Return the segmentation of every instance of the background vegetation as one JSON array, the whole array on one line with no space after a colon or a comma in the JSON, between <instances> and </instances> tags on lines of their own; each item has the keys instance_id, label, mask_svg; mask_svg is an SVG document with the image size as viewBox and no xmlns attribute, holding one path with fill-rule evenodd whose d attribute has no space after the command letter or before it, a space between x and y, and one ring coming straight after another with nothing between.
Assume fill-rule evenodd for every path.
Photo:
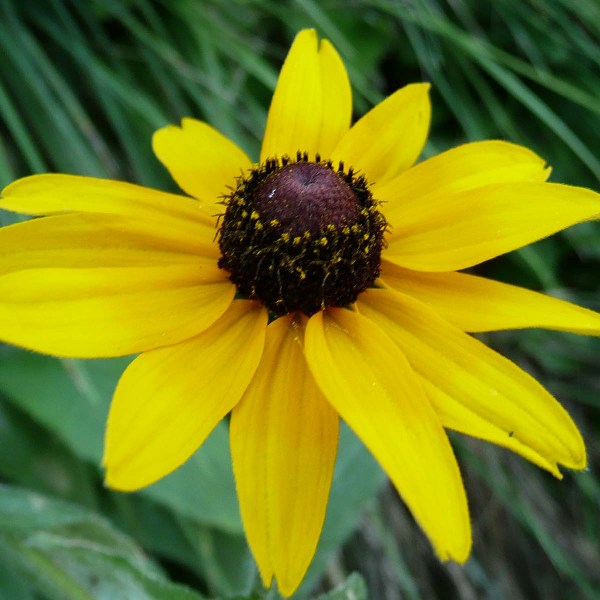
<instances>
[{"instance_id":1,"label":"background vegetation","mask_svg":"<svg viewBox=\"0 0 600 600\"><path fill-rule=\"evenodd\" d=\"M497 0L491 3L474 0L47 0L40 2L0 1L0 185L30 173L53 171L119 178L165 189L175 188L149 148L153 130L188 115L207 120L256 156L278 70L296 30L311 25L336 45L347 65L354 86L356 116L406 82L429 80L433 85L434 118L427 156L470 139L503 138L530 146L554 166L553 180L600 188L600 3L596 0ZM129 360L91 361L56 360L0 345L0 598L13 600L56 599L181 599L263 597L240 525L229 462L226 428L218 429L202 449L177 473L137 494L120 496L103 489L99 465L104 420L114 383ZM466 567L438 564L421 532L362 446L345 430L327 520L318 554L298 598L339 589L331 598L412 599L571 599L600 597L600 340L534 330L487 335L484 340L532 372L566 405L582 429L588 444L590 471L568 474L562 483L502 449L453 435L468 489L474 526L474 552ZM564 297L600 310L600 231L598 223L584 225L482 266L479 273ZM2 225L19 218L2 212Z\"/></svg>"}]
</instances>

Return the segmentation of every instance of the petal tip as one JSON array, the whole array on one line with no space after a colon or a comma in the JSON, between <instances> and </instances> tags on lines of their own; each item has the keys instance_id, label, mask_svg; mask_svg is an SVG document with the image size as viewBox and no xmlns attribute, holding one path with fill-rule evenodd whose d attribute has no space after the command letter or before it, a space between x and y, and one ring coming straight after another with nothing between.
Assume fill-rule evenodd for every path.
<instances>
[{"instance_id":1,"label":"petal tip","mask_svg":"<svg viewBox=\"0 0 600 600\"><path fill-rule=\"evenodd\" d=\"M306 39L317 39L317 33L315 28L304 28L299 31L296 35L294 39L294 41Z\"/></svg>"},{"instance_id":2,"label":"petal tip","mask_svg":"<svg viewBox=\"0 0 600 600\"><path fill-rule=\"evenodd\" d=\"M587 456L586 451L584 446L582 445L578 452L573 454L573 459L571 463L565 465L567 468L578 471L587 470L588 468Z\"/></svg>"},{"instance_id":3,"label":"petal tip","mask_svg":"<svg viewBox=\"0 0 600 600\"><path fill-rule=\"evenodd\" d=\"M151 140L152 149L157 157L160 150L158 146L163 138L176 132L176 130L181 129L177 126L172 124L168 124L153 132Z\"/></svg>"},{"instance_id":4,"label":"petal tip","mask_svg":"<svg viewBox=\"0 0 600 600\"><path fill-rule=\"evenodd\" d=\"M306 28L301 30L296 34L288 52L288 56L293 52L299 50L306 52L311 52L316 54L318 50L319 41L316 29L312 28Z\"/></svg>"},{"instance_id":5,"label":"petal tip","mask_svg":"<svg viewBox=\"0 0 600 600\"><path fill-rule=\"evenodd\" d=\"M0 191L0 198L7 198L10 196L15 196L19 194L14 191L23 185L21 184L35 183L38 179L46 177L52 177L54 174L35 174L18 179L10 183L1 190Z\"/></svg>"},{"instance_id":6,"label":"petal tip","mask_svg":"<svg viewBox=\"0 0 600 600\"><path fill-rule=\"evenodd\" d=\"M277 588L280 595L285 598L288 598L292 596L298 588L301 582L302 581L291 581L277 577Z\"/></svg>"},{"instance_id":7,"label":"petal tip","mask_svg":"<svg viewBox=\"0 0 600 600\"><path fill-rule=\"evenodd\" d=\"M12 182L2 189L0 191L0 199L3 198L7 197L9 195L11 187L13 186L15 182Z\"/></svg>"},{"instance_id":8,"label":"petal tip","mask_svg":"<svg viewBox=\"0 0 600 600\"><path fill-rule=\"evenodd\" d=\"M132 492L139 488L132 486L128 479L120 474L117 469L104 464L105 469L104 484L105 487L111 490L121 492Z\"/></svg>"},{"instance_id":9,"label":"petal tip","mask_svg":"<svg viewBox=\"0 0 600 600\"><path fill-rule=\"evenodd\" d=\"M408 84L404 87L407 89L412 89L415 93L420 94L424 96L428 96L432 86L431 82L417 82L415 83Z\"/></svg>"},{"instance_id":10,"label":"petal tip","mask_svg":"<svg viewBox=\"0 0 600 600\"><path fill-rule=\"evenodd\" d=\"M452 561L462 565L467 561L470 556L472 545L472 537L469 528L462 540L457 540L458 543L452 547L448 547L443 550L435 548L439 558L444 562Z\"/></svg>"},{"instance_id":11,"label":"petal tip","mask_svg":"<svg viewBox=\"0 0 600 600\"><path fill-rule=\"evenodd\" d=\"M260 576L263 586L265 590L269 590L271 588L273 581L273 572L271 567L269 564L268 566L262 565L257 561L257 565Z\"/></svg>"},{"instance_id":12,"label":"petal tip","mask_svg":"<svg viewBox=\"0 0 600 600\"><path fill-rule=\"evenodd\" d=\"M137 468L133 468L130 461L125 462L104 464L104 485L111 490L121 492L134 492L146 487L156 482L161 477L149 476L147 472L143 472Z\"/></svg>"},{"instance_id":13,"label":"petal tip","mask_svg":"<svg viewBox=\"0 0 600 600\"><path fill-rule=\"evenodd\" d=\"M567 419L565 423L565 428L562 436L563 446L567 451L565 455L559 457L555 457L555 461L559 463L566 468L578 471L584 470L588 467L586 446L582 434L572 418L565 409L564 413Z\"/></svg>"}]
</instances>

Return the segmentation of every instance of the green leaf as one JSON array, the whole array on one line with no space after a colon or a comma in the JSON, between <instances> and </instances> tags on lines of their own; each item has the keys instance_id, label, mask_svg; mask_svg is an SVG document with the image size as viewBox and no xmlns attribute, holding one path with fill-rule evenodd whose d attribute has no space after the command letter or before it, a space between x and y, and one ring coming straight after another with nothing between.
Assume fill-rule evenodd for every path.
<instances>
[{"instance_id":1,"label":"green leaf","mask_svg":"<svg viewBox=\"0 0 600 600\"><path fill-rule=\"evenodd\" d=\"M320 596L315 600L367 600L368 597L366 585L364 580L358 573L352 573L345 582L329 593Z\"/></svg>"},{"instance_id":2,"label":"green leaf","mask_svg":"<svg viewBox=\"0 0 600 600\"><path fill-rule=\"evenodd\" d=\"M59 501L18 488L0 485L0 537L3 546L37 589L48 597L66 600L202 600L202 596L182 586L171 583L153 563L149 561L135 543L97 515L72 504Z\"/></svg>"},{"instance_id":3,"label":"green leaf","mask_svg":"<svg viewBox=\"0 0 600 600\"><path fill-rule=\"evenodd\" d=\"M181 527L190 542L194 547L195 553L198 557L203 575L211 592L228 599L233 595L247 592L252 586L257 577L256 565L248 547L245 537L226 534L213 528L200 527L189 521Z\"/></svg>"},{"instance_id":4,"label":"green leaf","mask_svg":"<svg viewBox=\"0 0 600 600\"><path fill-rule=\"evenodd\" d=\"M36 600L34 593L31 587L23 577L18 569L18 565L14 561L12 556L8 553L6 549L0 546L0 598L11 600Z\"/></svg>"},{"instance_id":5,"label":"green leaf","mask_svg":"<svg viewBox=\"0 0 600 600\"><path fill-rule=\"evenodd\" d=\"M0 362L0 387L23 411L58 435L72 451L82 459L98 463L101 457L103 435L110 399L119 376L130 359L88 361L60 360L21 350L6 348Z\"/></svg>"},{"instance_id":6,"label":"green leaf","mask_svg":"<svg viewBox=\"0 0 600 600\"><path fill-rule=\"evenodd\" d=\"M73 360L59 360L25 351L5 349L0 365L0 389L22 410L53 432L80 458L99 466L101 460L104 430L111 396L121 373L130 359L81 361ZM215 526L230 533L242 534L233 478L226 425L220 424L195 455L176 471L159 482L139 492L158 501L181 515L207 525Z\"/></svg>"},{"instance_id":7,"label":"green leaf","mask_svg":"<svg viewBox=\"0 0 600 600\"><path fill-rule=\"evenodd\" d=\"M126 495L119 495L115 504L115 511L111 513L112 520L133 533L143 547L158 557L183 566L203 580L210 595L228 598L233 595L247 593L257 575L256 567L248 547L244 536L240 534L229 534L213 527L207 527L191 519L183 518L144 496Z\"/></svg>"},{"instance_id":8,"label":"green leaf","mask_svg":"<svg viewBox=\"0 0 600 600\"><path fill-rule=\"evenodd\" d=\"M46 493L67 499L89 507L94 507L96 503L97 475L90 466L80 461L50 432L39 425L0 396L0 436L2 440L0 447L0 476L8 481Z\"/></svg>"},{"instance_id":9,"label":"green leaf","mask_svg":"<svg viewBox=\"0 0 600 600\"><path fill-rule=\"evenodd\" d=\"M222 422L215 429L203 445L184 465L162 480L140 492L168 506L182 515L208 525L212 525L226 532L242 534L243 530L239 514L230 456L227 427Z\"/></svg>"}]
</instances>

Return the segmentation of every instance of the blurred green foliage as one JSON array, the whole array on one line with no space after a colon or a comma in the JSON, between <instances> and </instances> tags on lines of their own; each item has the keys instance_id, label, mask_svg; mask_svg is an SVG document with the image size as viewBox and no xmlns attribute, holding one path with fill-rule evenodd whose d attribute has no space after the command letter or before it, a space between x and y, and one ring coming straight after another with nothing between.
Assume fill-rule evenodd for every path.
<instances>
[{"instance_id":1,"label":"blurred green foliage","mask_svg":"<svg viewBox=\"0 0 600 600\"><path fill-rule=\"evenodd\" d=\"M187 115L205 119L256 157L277 72L296 30L314 26L337 46L351 75L357 116L406 82L431 80L434 115L426 156L468 140L503 138L529 146L554 166L553 180L600 189L600 5L597 0L501 0L491 3L468 0L86 0L47 0L40 2L0 1L0 185L34 172L52 171L119 178L165 189L176 189L150 150L152 131ZM113 388L127 361L62 361L0 346L0 479L0 599L123 599L277 598L276 594L262 592L242 533L233 486L225 427L219 428L199 452L175 474L135 495L119 495L103 489L99 467L104 420ZM438 563L424 537L363 447L344 430L328 516L318 553L298 598L339 587L322 599L367 598L382 599L551 599L600 597L600 341L540 331L488 334L484 339L534 374L568 407L585 434L591 468L559 482L503 450L454 435L471 503L475 543L472 557L464 568ZM480 267L482 274L560 296L600 310L600 228L589 222ZM2 212L0 222L5 225L20 217Z\"/></svg>"}]
</instances>

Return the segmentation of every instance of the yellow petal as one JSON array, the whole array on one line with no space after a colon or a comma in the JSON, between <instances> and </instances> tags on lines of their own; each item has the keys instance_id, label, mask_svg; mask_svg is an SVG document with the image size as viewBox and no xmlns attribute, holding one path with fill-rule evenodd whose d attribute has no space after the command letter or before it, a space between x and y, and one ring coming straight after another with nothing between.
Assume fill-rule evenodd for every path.
<instances>
[{"instance_id":1,"label":"yellow petal","mask_svg":"<svg viewBox=\"0 0 600 600\"><path fill-rule=\"evenodd\" d=\"M417 377L396 345L374 324L378 319L371 320L345 309L330 309L312 316L306 328L306 359L317 383L339 414L358 435L387 472L413 514L430 539L441 559L466 560L471 546L470 526L466 498L457 464L446 435Z\"/></svg>"},{"instance_id":2,"label":"yellow petal","mask_svg":"<svg viewBox=\"0 0 600 600\"><path fill-rule=\"evenodd\" d=\"M11 273L0 277L0 340L44 353L73 357L104 357L126 355L176 343L193 336L210 326L230 305L236 289L211 260L204 263L154 267L49 269L33 269Z\"/></svg>"},{"instance_id":3,"label":"yellow petal","mask_svg":"<svg viewBox=\"0 0 600 600\"><path fill-rule=\"evenodd\" d=\"M586 189L551 183L500 183L453 194L435 194L406 204L396 210L397 220L392 224L394 231L384 255L386 260L411 269L425 271L451 271L466 268L536 241L579 222L600 216L600 195Z\"/></svg>"},{"instance_id":4,"label":"yellow petal","mask_svg":"<svg viewBox=\"0 0 600 600\"><path fill-rule=\"evenodd\" d=\"M320 130L317 146L317 150L324 158L330 156L334 148L350 128L352 113L352 95L350 83L345 67L338 53L328 40L322 40L319 50L320 73L322 94L322 100Z\"/></svg>"},{"instance_id":5,"label":"yellow petal","mask_svg":"<svg viewBox=\"0 0 600 600\"><path fill-rule=\"evenodd\" d=\"M156 131L152 139L154 153L170 173L181 189L218 213L223 213L222 206L217 204L228 191L228 186L235 186L236 178L252 167L250 159L237 145L206 123L190 118L182 119L181 127L170 125Z\"/></svg>"},{"instance_id":6,"label":"yellow petal","mask_svg":"<svg viewBox=\"0 0 600 600\"><path fill-rule=\"evenodd\" d=\"M332 477L338 438L338 418L314 383L303 356L303 327L300 321L290 315L276 320L268 326L263 357L253 380L240 402L233 410L230 429L231 448L241 512L248 541L257 562L265 586L269 587L272 577L276 577L280 592L285 596L291 595L299 585L314 554L323 524Z\"/></svg>"},{"instance_id":7,"label":"yellow petal","mask_svg":"<svg viewBox=\"0 0 600 600\"><path fill-rule=\"evenodd\" d=\"M428 382L427 391L445 426L507 447L521 454L526 458L558 475L557 464L576 469L584 468L586 463L584 444L577 428L565 410L538 382L510 361L446 322L427 306L405 295L385 290L370 290L361 296L358 306L362 313L381 324L405 355L416 372Z\"/></svg>"},{"instance_id":8,"label":"yellow petal","mask_svg":"<svg viewBox=\"0 0 600 600\"><path fill-rule=\"evenodd\" d=\"M165 231L145 221L128 219L119 216L76 213L32 220L0 229L0 274L26 269L48 267L113 267L152 266L187 263L216 266L219 255L218 247L211 238L207 242L202 225L198 230L198 236L179 234Z\"/></svg>"},{"instance_id":9,"label":"yellow petal","mask_svg":"<svg viewBox=\"0 0 600 600\"><path fill-rule=\"evenodd\" d=\"M343 161L347 167L351 167L363 173L371 184L383 184L414 164L421 153L427 138L430 122L431 110L428 92L430 84L411 84L400 89L376 106L356 123L335 148L332 157L334 161Z\"/></svg>"},{"instance_id":10,"label":"yellow petal","mask_svg":"<svg viewBox=\"0 0 600 600\"><path fill-rule=\"evenodd\" d=\"M106 438L104 464L106 468L106 484L112 488L127 491L135 490L150 484L170 473L187 460L204 441L216 425L239 400L255 372L262 352L267 321L266 310L253 302L236 300L220 319L198 336L170 347L157 349L143 354L132 362L119 381L110 409Z\"/></svg>"},{"instance_id":11,"label":"yellow petal","mask_svg":"<svg viewBox=\"0 0 600 600\"><path fill-rule=\"evenodd\" d=\"M600 314L562 300L515 286L463 273L427 273L407 270L383 260L381 274L382 281L393 290L407 294L429 305L442 317L463 331L476 332L535 327L558 330L587 335L600 335Z\"/></svg>"},{"instance_id":12,"label":"yellow petal","mask_svg":"<svg viewBox=\"0 0 600 600\"><path fill-rule=\"evenodd\" d=\"M391 224L402 223L402 210L404 205L418 200L423 206L428 195L450 195L492 184L511 182L544 182L551 173L544 160L525 147L501 141L483 141L461 145L422 162L407 170L383 185L375 184L372 189L373 196L383 202L382 209ZM390 239L397 233L392 229ZM397 216L395 208L400 211Z\"/></svg>"},{"instance_id":13,"label":"yellow petal","mask_svg":"<svg viewBox=\"0 0 600 600\"><path fill-rule=\"evenodd\" d=\"M334 147L350 127L352 97L350 85L345 68L337 52L327 40L323 40L320 45L315 31L311 29L298 33L291 47L280 73L269 111L261 153L261 162L270 157L288 155L294 158L298 151L307 152L312 160L317 152L324 158L328 158Z\"/></svg>"},{"instance_id":14,"label":"yellow petal","mask_svg":"<svg viewBox=\"0 0 600 600\"><path fill-rule=\"evenodd\" d=\"M161 227L176 227L183 231L188 231L192 228L198 228L198 222L214 229L215 219L200 208L200 204L194 199L120 181L62 174L43 174L30 176L16 181L3 190L0 208L29 215L48 215L72 212L82 212L104 214L113 214L147 220Z\"/></svg>"}]
</instances>

